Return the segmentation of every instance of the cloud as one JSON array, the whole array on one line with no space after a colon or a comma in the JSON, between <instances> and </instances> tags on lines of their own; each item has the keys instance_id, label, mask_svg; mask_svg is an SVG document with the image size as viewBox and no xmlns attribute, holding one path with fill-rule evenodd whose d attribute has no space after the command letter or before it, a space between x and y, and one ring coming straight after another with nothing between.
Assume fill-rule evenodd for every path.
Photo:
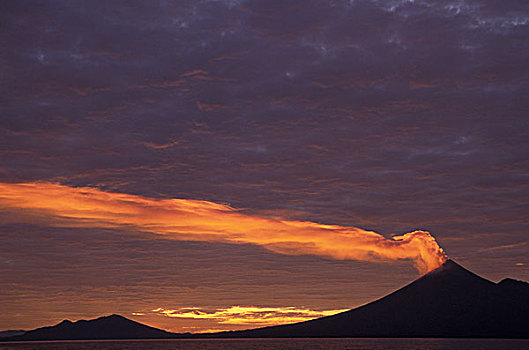
<instances>
[{"instance_id":1,"label":"cloud","mask_svg":"<svg viewBox=\"0 0 529 350\"><path fill-rule=\"evenodd\" d=\"M321 317L333 315L345 311L349 309L325 310L318 311L304 308L288 307L270 307L248 306L230 306L232 307L217 309L212 312L205 311L199 308L192 307L186 308L180 308L176 310L160 308L151 311L168 317L190 319L215 320L218 324L237 325L269 326L283 324L299 322L305 321Z\"/></svg>"},{"instance_id":2,"label":"cloud","mask_svg":"<svg viewBox=\"0 0 529 350\"><path fill-rule=\"evenodd\" d=\"M156 199L133 195L109 192L87 187L78 188L48 183L0 183L0 204L3 208L28 213L37 214L50 225L63 226L121 228L135 229L162 235L170 239L196 241L239 243L260 245L267 249L281 254L298 255L310 254L338 259L346 259L367 261L390 262L399 259L410 259L420 272L426 272L439 266L446 258L445 254L431 235L425 231L415 231L388 239L378 233L359 228L335 225L326 225L313 222L288 220L278 217L271 218L242 214L236 209L228 205L205 201L182 199Z\"/></svg>"},{"instance_id":3,"label":"cloud","mask_svg":"<svg viewBox=\"0 0 529 350\"><path fill-rule=\"evenodd\" d=\"M182 142L179 140L175 140L166 143L160 144L149 142L142 142L143 145L150 148L157 149L164 149L179 145Z\"/></svg>"},{"instance_id":4,"label":"cloud","mask_svg":"<svg viewBox=\"0 0 529 350\"><path fill-rule=\"evenodd\" d=\"M41 2L37 8L17 1L6 2L1 11L3 55L0 137L2 161L0 182L49 182L86 186L156 198L192 198L231 203L241 213L368 228L386 235L408 232L415 228L429 228L454 259L495 281L509 275L529 281L529 269L514 264L526 262L529 246L482 250L526 241L529 230L527 211L529 163L527 159L529 131L527 3L523 1L414 0L324 1L294 2L271 0L249 1L231 7L220 1L130 2L109 6L104 2ZM182 304L219 308L228 305L253 305L256 299L268 305L297 305L301 301L309 307L330 309L361 304L391 291L413 277L404 262L388 265L275 254L258 246L160 240L143 233L123 237L122 230L39 227L36 216L37 225L28 227L30 220L2 227L0 248L8 263L2 271L3 298L1 328L13 327L27 310L21 329L47 325L51 312L59 320L72 315L53 313L70 305L70 312L93 310L93 317L117 305L114 297L98 290L88 295L61 294L70 285L82 290L86 280L100 286L120 284L120 294L135 293L131 309L156 292L162 306L168 295L177 295ZM201 111L196 102L229 107ZM2 223L13 221L12 211L3 211ZM98 312L84 303L97 297ZM152 316L160 321L179 323L180 319ZM149 277L148 287L134 287ZM74 226L71 218L61 224ZM270 263L274 271L263 271ZM127 226L125 232L140 228Z\"/></svg>"}]
</instances>

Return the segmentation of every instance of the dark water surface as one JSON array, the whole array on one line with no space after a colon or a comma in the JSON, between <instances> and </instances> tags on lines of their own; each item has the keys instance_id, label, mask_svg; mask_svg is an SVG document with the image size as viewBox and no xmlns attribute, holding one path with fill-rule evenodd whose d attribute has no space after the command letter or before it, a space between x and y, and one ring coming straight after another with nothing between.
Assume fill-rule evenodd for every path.
<instances>
[{"instance_id":1,"label":"dark water surface","mask_svg":"<svg viewBox=\"0 0 529 350\"><path fill-rule=\"evenodd\" d=\"M332 339L220 339L198 340L137 340L115 341L67 341L33 342L0 343L0 349L27 350L41 349L50 350L86 350L90 349L107 350L130 350L143 349L152 350L156 349L167 350L241 350L245 349L258 350L278 350L282 349L301 350L379 350L383 349L398 350L446 350L450 349L487 350L521 350L529 349L529 340L477 339L348 339L350 338Z\"/></svg>"}]
</instances>

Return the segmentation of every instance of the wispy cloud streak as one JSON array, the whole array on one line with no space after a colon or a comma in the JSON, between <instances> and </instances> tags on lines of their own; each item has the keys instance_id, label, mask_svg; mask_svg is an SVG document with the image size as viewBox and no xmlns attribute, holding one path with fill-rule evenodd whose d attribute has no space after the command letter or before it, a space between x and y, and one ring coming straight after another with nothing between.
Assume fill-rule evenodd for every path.
<instances>
[{"instance_id":1,"label":"wispy cloud streak","mask_svg":"<svg viewBox=\"0 0 529 350\"><path fill-rule=\"evenodd\" d=\"M447 258L431 234L425 231L415 231L389 239L377 233L354 227L334 225L326 225L313 222L287 220L279 217L271 218L243 214L231 206L205 201L181 199L156 199L127 194L107 192L94 188L80 188L48 183L0 183L0 206L8 210L37 214L51 226L105 227L133 229L163 235L169 239L197 241L257 244L277 253L293 255L309 254L339 259L386 262L404 259L413 261L418 270L424 273L437 267Z\"/></svg>"}]
</instances>

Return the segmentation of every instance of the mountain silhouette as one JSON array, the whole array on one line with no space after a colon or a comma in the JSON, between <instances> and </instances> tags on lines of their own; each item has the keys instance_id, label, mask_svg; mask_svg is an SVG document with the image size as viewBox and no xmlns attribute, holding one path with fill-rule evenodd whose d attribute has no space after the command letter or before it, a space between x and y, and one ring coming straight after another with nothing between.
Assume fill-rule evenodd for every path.
<instances>
[{"instance_id":1,"label":"mountain silhouette","mask_svg":"<svg viewBox=\"0 0 529 350\"><path fill-rule=\"evenodd\" d=\"M428 337L525 338L529 338L529 283L507 278L498 283L491 282L467 270L451 260L447 260L443 265L404 287L382 298L360 307L335 315L293 324L238 331L202 334L175 334L144 325L117 315L113 315L92 320L72 322L66 320L54 326L39 328L18 336L1 339L6 340L62 340L85 339L143 339L166 338L226 338L339 337Z\"/></svg>"},{"instance_id":2,"label":"mountain silhouette","mask_svg":"<svg viewBox=\"0 0 529 350\"><path fill-rule=\"evenodd\" d=\"M294 324L231 332L224 332L214 336L231 337L487 337L510 338L529 338L529 283L507 279L497 283L491 282L467 270L451 260L447 260L443 265L404 287L380 299L355 309L331 316Z\"/></svg>"},{"instance_id":3,"label":"mountain silhouette","mask_svg":"<svg viewBox=\"0 0 529 350\"><path fill-rule=\"evenodd\" d=\"M81 339L85 340L96 339L146 339L167 338L175 334L136 322L119 315L112 315L90 320L80 320L76 322L65 320L54 326L44 327L29 331L21 335L8 338L8 340L18 340L22 341L33 340L77 340Z\"/></svg>"},{"instance_id":4,"label":"mountain silhouette","mask_svg":"<svg viewBox=\"0 0 529 350\"><path fill-rule=\"evenodd\" d=\"M23 330L7 330L3 331L0 331L0 342L2 337L3 338L11 337L24 334L27 331Z\"/></svg>"}]
</instances>

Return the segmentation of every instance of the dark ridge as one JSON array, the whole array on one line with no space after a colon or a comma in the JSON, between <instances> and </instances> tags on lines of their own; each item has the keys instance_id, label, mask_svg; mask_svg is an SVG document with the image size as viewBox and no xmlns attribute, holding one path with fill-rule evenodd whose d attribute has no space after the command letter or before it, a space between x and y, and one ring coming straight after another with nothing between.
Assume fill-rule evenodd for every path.
<instances>
[{"instance_id":1,"label":"dark ridge","mask_svg":"<svg viewBox=\"0 0 529 350\"><path fill-rule=\"evenodd\" d=\"M57 326L62 325L68 325L73 323L72 321L68 320L64 319L66 320L61 321Z\"/></svg>"},{"instance_id":2,"label":"dark ridge","mask_svg":"<svg viewBox=\"0 0 529 350\"><path fill-rule=\"evenodd\" d=\"M494 283L475 274L449 259L443 265L402 288L382 298L357 308L339 314L300 323L239 331L224 332L209 334L175 334L141 324L119 315L104 316L97 319L73 322L66 320L52 327L44 327L2 340L62 340L85 339L142 339L165 338L219 338L326 337L407 337L458 338L462 337L477 338L529 338L529 283L507 278L498 283Z\"/></svg>"},{"instance_id":3,"label":"dark ridge","mask_svg":"<svg viewBox=\"0 0 529 350\"><path fill-rule=\"evenodd\" d=\"M61 322L54 326L48 327L44 327L29 331L22 335L12 337L8 340L19 340L23 341L30 340L81 340L104 339L146 339L167 338L176 334L138 323L122 316L113 314L114 315L106 316L91 320L81 320L74 322L67 320Z\"/></svg>"},{"instance_id":4,"label":"dark ridge","mask_svg":"<svg viewBox=\"0 0 529 350\"><path fill-rule=\"evenodd\" d=\"M0 331L0 338L4 338L16 336L24 334L27 331L23 330L7 330L3 331Z\"/></svg>"},{"instance_id":5,"label":"dark ridge","mask_svg":"<svg viewBox=\"0 0 529 350\"><path fill-rule=\"evenodd\" d=\"M505 287L511 287L524 289L529 290L529 283L523 281L511 279L512 278L505 278L498 283L498 285Z\"/></svg>"}]
</instances>

